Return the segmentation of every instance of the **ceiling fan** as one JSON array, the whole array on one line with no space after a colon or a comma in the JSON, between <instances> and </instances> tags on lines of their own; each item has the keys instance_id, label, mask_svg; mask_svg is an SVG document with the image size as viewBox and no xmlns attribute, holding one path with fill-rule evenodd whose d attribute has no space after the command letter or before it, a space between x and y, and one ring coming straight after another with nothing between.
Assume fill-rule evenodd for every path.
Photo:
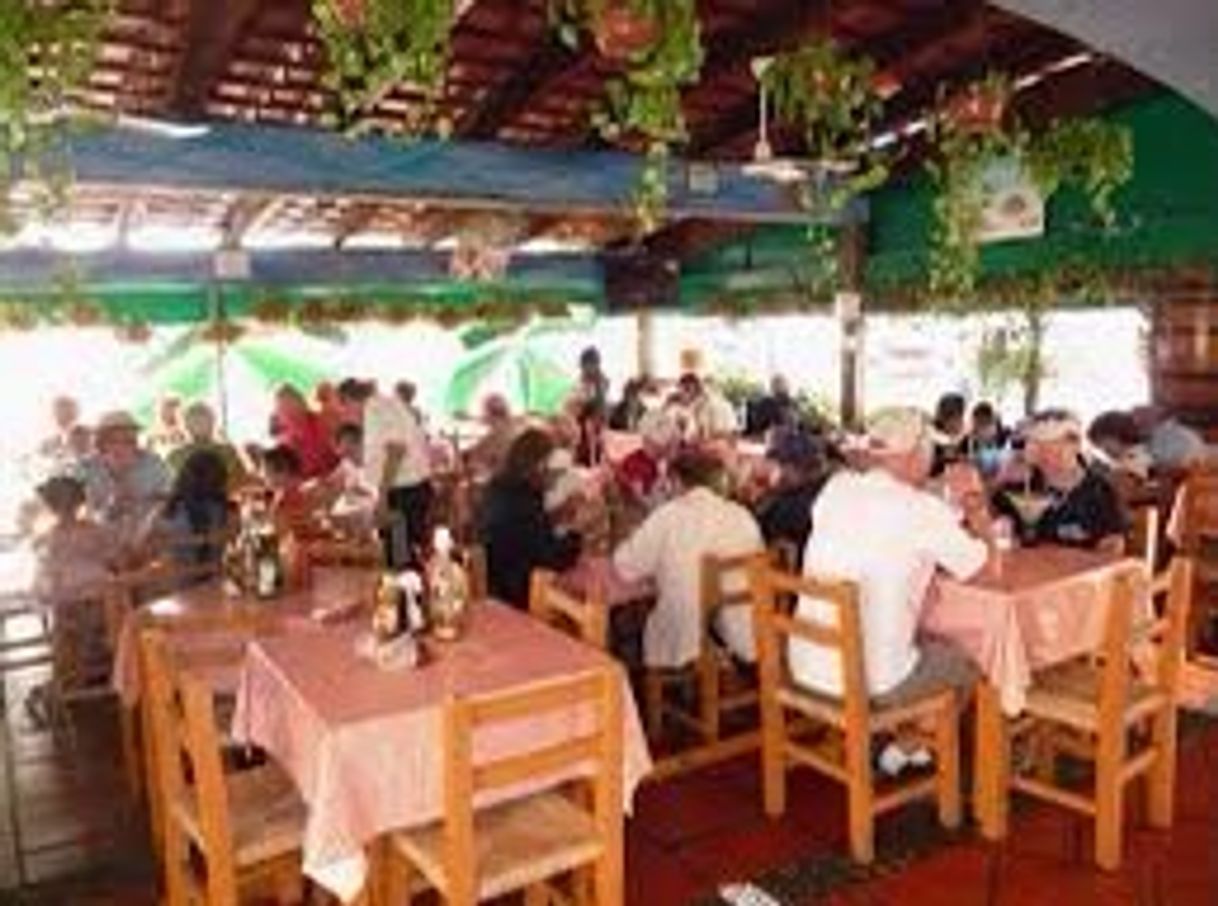
<instances>
[{"instance_id":1,"label":"ceiling fan","mask_svg":"<svg viewBox=\"0 0 1218 906\"><path fill-rule=\"evenodd\" d=\"M776 156L769 135L769 97L765 76L774 62L773 56L755 57L751 63L751 71L758 84L758 138L750 161L742 165L742 172L747 176L772 182L782 186L796 187L813 180L822 181L828 177L844 175L853 171L854 164L846 161L818 160L788 156Z\"/></svg>"}]
</instances>

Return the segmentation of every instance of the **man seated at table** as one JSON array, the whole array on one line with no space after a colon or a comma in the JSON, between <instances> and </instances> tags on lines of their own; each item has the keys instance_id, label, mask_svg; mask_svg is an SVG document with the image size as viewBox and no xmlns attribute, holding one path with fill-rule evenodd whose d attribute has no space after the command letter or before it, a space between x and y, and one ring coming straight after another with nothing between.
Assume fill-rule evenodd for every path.
<instances>
[{"instance_id":1,"label":"man seated at table","mask_svg":"<svg viewBox=\"0 0 1218 906\"><path fill-rule=\"evenodd\" d=\"M774 485L758 502L755 509L766 544L783 543L802 553L812 529L811 516L813 506L830 473L821 441L803 429L791 427L777 429L766 454L767 459L777 464L779 471Z\"/></svg>"},{"instance_id":2,"label":"man seated at table","mask_svg":"<svg viewBox=\"0 0 1218 906\"><path fill-rule=\"evenodd\" d=\"M486 430L476 443L465 452L465 459L469 470L475 474L494 475L502 467L509 448L522 429L513 414L505 397L492 393L483 400L480 420Z\"/></svg>"},{"instance_id":3,"label":"man seated at table","mask_svg":"<svg viewBox=\"0 0 1218 906\"><path fill-rule=\"evenodd\" d=\"M1081 454L1082 430L1078 420L1063 410L1047 410L1033 418L1026 427L1022 474L1014 473L994 497L995 509L1013 519L1023 539L1034 542L1046 542L1121 552L1129 520L1117 492L1098 469L1085 463Z\"/></svg>"},{"instance_id":4,"label":"man seated at table","mask_svg":"<svg viewBox=\"0 0 1218 906\"><path fill-rule=\"evenodd\" d=\"M867 690L877 708L908 703L940 689L955 689L963 700L977 673L967 654L939 639L917 639L919 616L937 567L962 580L974 576L987 564L990 519L978 478L961 465L950 473L964 517L942 498L925 490L934 455L934 431L924 414L914 409L893 409L876 416L868 429L868 467L863 471L840 471L827 481L812 510L813 531L803 556L805 575L848 580L857 584ZM805 640L792 640L788 651L793 679L815 692L837 697L844 692L839 651ZM879 768L894 775L908 763L923 764L930 756L922 749L907 750L894 742L881 752ZM808 619L833 619L825 604L805 598L798 604L798 614Z\"/></svg>"},{"instance_id":5,"label":"man seated at table","mask_svg":"<svg viewBox=\"0 0 1218 906\"><path fill-rule=\"evenodd\" d=\"M643 507L649 510L663 502L669 496L668 464L680 441L680 433L675 421L662 411L655 411L647 414L639 424L642 445L621 461L615 470L615 478L630 503Z\"/></svg>"},{"instance_id":6,"label":"man seated at table","mask_svg":"<svg viewBox=\"0 0 1218 906\"><path fill-rule=\"evenodd\" d=\"M723 464L705 451L690 449L676 455L669 468L678 488L678 496L656 509L613 555L614 566L626 581L655 580L658 600L644 631L644 663L649 667L680 667L692 662L699 654L704 629L700 596L702 559L707 555L735 556L764 549L758 523L747 509L723 497L715 488L723 481ZM721 609L712 628L731 653L745 662L756 660L750 606L741 604Z\"/></svg>"},{"instance_id":7,"label":"man seated at table","mask_svg":"<svg viewBox=\"0 0 1218 906\"><path fill-rule=\"evenodd\" d=\"M148 518L166 499L170 483L170 473L162 459L140 445L140 424L127 412L117 411L106 414L98 423L95 435L96 454L83 464L82 469L88 508L103 524L113 528L124 547L133 547Z\"/></svg>"}]
</instances>

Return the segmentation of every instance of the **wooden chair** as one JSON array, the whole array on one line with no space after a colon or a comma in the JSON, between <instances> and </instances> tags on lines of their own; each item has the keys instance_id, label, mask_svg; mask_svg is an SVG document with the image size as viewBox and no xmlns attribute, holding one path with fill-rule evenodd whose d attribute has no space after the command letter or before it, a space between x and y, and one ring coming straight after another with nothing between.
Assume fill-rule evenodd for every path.
<instances>
[{"instance_id":1,"label":"wooden chair","mask_svg":"<svg viewBox=\"0 0 1218 906\"><path fill-rule=\"evenodd\" d=\"M1211 469L1198 469L1189 473L1181 485L1178 502L1181 512L1173 514L1174 539L1180 552L1194 561L1194 574L1197 587L1185 638L1187 650L1191 657L1197 650L1207 619L1213 614L1218 593L1218 471ZM1211 668L1218 668L1218 658L1200 658Z\"/></svg>"},{"instance_id":2,"label":"wooden chair","mask_svg":"<svg viewBox=\"0 0 1218 906\"><path fill-rule=\"evenodd\" d=\"M1158 573L1161 547L1161 520L1159 508L1156 504L1143 504L1133 509L1129 539L1129 555L1142 558L1152 576Z\"/></svg>"},{"instance_id":3,"label":"wooden chair","mask_svg":"<svg viewBox=\"0 0 1218 906\"><path fill-rule=\"evenodd\" d=\"M603 650L608 644L608 612L599 589L586 598L581 598L560 587L557 576L553 571L535 568L530 579L529 611L536 618L567 633L588 644Z\"/></svg>"},{"instance_id":4,"label":"wooden chair","mask_svg":"<svg viewBox=\"0 0 1218 906\"><path fill-rule=\"evenodd\" d=\"M699 766L705 762L730 757L755 747L761 737L754 731L736 733L729 741L722 738L723 716L757 705L757 688L751 678L743 675L731 656L712 634L711 627L720 608L754 603L748 581L748 570L753 563L766 561L764 552L726 557L707 555L702 559L700 600L703 620L702 647L693 664L676 668L648 668L643 679L648 730L654 740L660 737L666 716L698 735L702 752L669 765L674 769ZM697 685L696 705L692 710L670 700L666 693L672 687L687 687L692 677Z\"/></svg>"},{"instance_id":5,"label":"wooden chair","mask_svg":"<svg viewBox=\"0 0 1218 906\"><path fill-rule=\"evenodd\" d=\"M1013 744L1048 725L1055 731L1058 748L1090 759L1096 769L1091 795L1057 785L1050 772L1011 771L1010 788L1057 804L1091 817L1095 820L1095 861L1102 870L1118 870L1122 860L1123 808L1127 784L1140 777L1147 777L1149 797L1148 821L1155 827L1168 827L1172 824L1176 755L1176 700L1193 579L1193 564L1186 558L1175 558L1170 566L1166 605L1157 617L1145 597L1149 589L1143 566L1131 564L1115 573L1106 590L1108 611L1103 645L1093 658L1077 659L1037 674L1028 695L1024 714L1011 725Z\"/></svg>"},{"instance_id":6,"label":"wooden chair","mask_svg":"<svg viewBox=\"0 0 1218 906\"><path fill-rule=\"evenodd\" d=\"M145 637L145 655L150 674L148 691L155 741L154 767L158 790L161 855L166 903L170 906L199 903L209 906L236 906L245 894L272 890L285 902L299 901L300 851L303 837L304 809L289 779L273 765L231 774L224 773L211 688L175 662L161 633L152 631Z\"/></svg>"},{"instance_id":7,"label":"wooden chair","mask_svg":"<svg viewBox=\"0 0 1218 906\"><path fill-rule=\"evenodd\" d=\"M806 765L847 787L851 852L856 861L869 864L874 858L874 821L876 816L922 797L937 797L940 822L946 827L958 827L961 817L958 714L954 692L945 689L905 705L876 708L867 693L857 591L853 584L798 576L756 563L751 574L760 669L764 808L774 818L786 811L786 773L790 764ZM935 755L935 773L878 790L872 776L871 743L876 733L922 733ZM792 638L835 649L841 659L844 696L839 698L818 694L794 683L787 666L787 647ZM793 614L793 604L801 596L815 598L834 614L823 622Z\"/></svg>"},{"instance_id":8,"label":"wooden chair","mask_svg":"<svg viewBox=\"0 0 1218 906\"><path fill-rule=\"evenodd\" d=\"M598 906L616 906L623 902L621 680L615 668L610 667L517 690L454 700L445 712L444 819L421 829L400 831L389 837L385 861L383 903L410 903L416 872L452 906L465 906L525 889L527 902L542 902L550 882L561 876L591 871L591 888ZM481 733L526 716L573 711L587 716L579 737L536 745L524 752L474 764L474 740ZM547 785L542 791L477 809L473 803L510 787ZM575 772L590 771L583 791L562 788Z\"/></svg>"}]
</instances>

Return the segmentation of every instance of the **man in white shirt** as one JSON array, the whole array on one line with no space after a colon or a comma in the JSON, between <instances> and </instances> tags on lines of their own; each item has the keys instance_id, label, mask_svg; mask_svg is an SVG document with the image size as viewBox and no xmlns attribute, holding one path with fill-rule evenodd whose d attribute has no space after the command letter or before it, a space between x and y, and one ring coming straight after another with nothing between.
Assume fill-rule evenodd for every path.
<instances>
[{"instance_id":1,"label":"man in white shirt","mask_svg":"<svg viewBox=\"0 0 1218 906\"><path fill-rule=\"evenodd\" d=\"M857 584L867 688L877 705L905 703L938 688L970 689L976 672L964 652L940 640L916 641L919 616L935 570L940 567L962 580L982 570L988 559L989 516L978 479L963 466L947 477L965 517L943 499L923 489L930 472L933 454L933 433L928 419L915 409L894 409L880 415L868 429L870 468L865 472L842 471L829 480L812 509L813 530L804 554L804 574L848 580ZM797 682L817 692L837 696L843 693L842 668L837 650L802 640L791 640L789 652L791 673ZM802 616L821 620L833 618L827 604L804 598L797 609Z\"/></svg>"},{"instance_id":2,"label":"man in white shirt","mask_svg":"<svg viewBox=\"0 0 1218 906\"><path fill-rule=\"evenodd\" d=\"M386 553L390 567L399 568L409 563L427 539L433 493L428 439L417 418L397 397L378 393L374 383L348 379L338 386L339 396L352 413L359 413L362 423L364 472L377 492L377 514L390 523L385 535Z\"/></svg>"},{"instance_id":3,"label":"man in white shirt","mask_svg":"<svg viewBox=\"0 0 1218 906\"><path fill-rule=\"evenodd\" d=\"M722 476L722 464L708 453L691 449L676 456L669 468L680 489L680 495L656 509L613 555L615 569L629 581L653 579L657 587L657 603L648 620L644 634L644 663L650 667L679 667L694 661L699 654L704 630L700 596L701 566L704 555L734 556L763 550L763 540L757 522L747 509L720 496L713 487ZM716 616L715 629L732 654L750 663L756 659L752 627L751 609L746 603L722 608ZM742 586L748 581L743 574L737 578Z\"/></svg>"}]
</instances>

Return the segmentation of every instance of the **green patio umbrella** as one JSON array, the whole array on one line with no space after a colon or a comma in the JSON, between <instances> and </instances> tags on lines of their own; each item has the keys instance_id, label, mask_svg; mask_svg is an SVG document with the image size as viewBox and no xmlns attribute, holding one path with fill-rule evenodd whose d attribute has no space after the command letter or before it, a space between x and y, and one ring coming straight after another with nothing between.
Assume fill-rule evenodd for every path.
<instances>
[{"instance_id":1,"label":"green patio umbrella","mask_svg":"<svg viewBox=\"0 0 1218 906\"><path fill-rule=\"evenodd\" d=\"M307 394L318 382L333 379L337 370L330 364L346 339L341 332L319 332L253 327L244 328L233 340L222 340L210 324L184 330L153 351L139 370L146 381L136 404L137 417L149 421L158 399L171 394L186 400L207 399L213 402L223 417L228 435L241 438L263 434L271 406L270 394L279 384L291 384Z\"/></svg>"},{"instance_id":2,"label":"green patio umbrella","mask_svg":"<svg viewBox=\"0 0 1218 906\"><path fill-rule=\"evenodd\" d=\"M472 411L479 399L491 393L502 393L516 410L549 414L558 410L573 388L575 382L574 363L557 357L566 341L586 331L589 324L571 319L534 321L517 328L506 328L509 333L472 329L467 336L467 351L454 369L443 398L443 407L450 414Z\"/></svg>"}]
</instances>

